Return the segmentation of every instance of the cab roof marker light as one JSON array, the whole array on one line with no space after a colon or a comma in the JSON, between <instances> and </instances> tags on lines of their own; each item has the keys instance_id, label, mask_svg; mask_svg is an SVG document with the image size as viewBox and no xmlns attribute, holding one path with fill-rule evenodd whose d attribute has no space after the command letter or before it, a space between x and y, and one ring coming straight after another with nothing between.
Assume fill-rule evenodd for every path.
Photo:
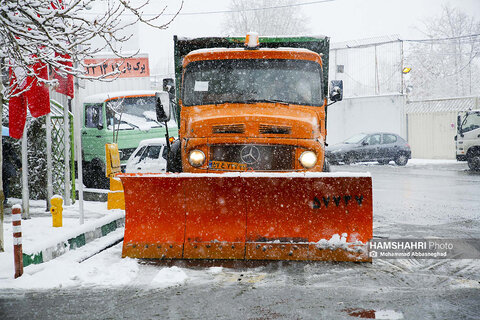
<instances>
[{"instance_id":1,"label":"cab roof marker light","mask_svg":"<svg viewBox=\"0 0 480 320\"><path fill-rule=\"evenodd\" d=\"M258 33L254 32L251 32L247 33L245 41L245 48L248 49L258 49L259 47L259 37Z\"/></svg>"}]
</instances>

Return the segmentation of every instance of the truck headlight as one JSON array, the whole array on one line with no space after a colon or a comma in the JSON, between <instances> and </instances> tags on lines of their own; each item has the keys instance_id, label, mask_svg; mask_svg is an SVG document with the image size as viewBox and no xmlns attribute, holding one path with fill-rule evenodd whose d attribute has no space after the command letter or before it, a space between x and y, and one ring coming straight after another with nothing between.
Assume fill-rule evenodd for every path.
<instances>
[{"instance_id":1,"label":"truck headlight","mask_svg":"<svg viewBox=\"0 0 480 320\"><path fill-rule=\"evenodd\" d=\"M317 157L315 153L311 151L305 151L300 155L299 160L303 167L304 167L307 169L313 168L315 165L317 161Z\"/></svg>"},{"instance_id":2,"label":"truck headlight","mask_svg":"<svg viewBox=\"0 0 480 320\"><path fill-rule=\"evenodd\" d=\"M188 159L190 164L195 167L199 167L203 165L205 161L205 154L200 150L194 150L189 153L189 157Z\"/></svg>"}]
</instances>

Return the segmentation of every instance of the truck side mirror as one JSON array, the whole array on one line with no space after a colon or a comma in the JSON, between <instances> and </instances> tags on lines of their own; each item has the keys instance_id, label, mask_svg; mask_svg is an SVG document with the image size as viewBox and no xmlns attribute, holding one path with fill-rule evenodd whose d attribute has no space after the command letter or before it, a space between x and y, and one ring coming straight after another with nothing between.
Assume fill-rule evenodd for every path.
<instances>
[{"instance_id":1,"label":"truck side mirror","mask_svg":"<svg viewBox=\"0 0 480 320\"><path fill-rule=\"evenodd\" d=\"M166 92L156 92L155 97L156 113L157 121L162 122L166 122L170 120L171 112L169 94Z\"/></svg>"},{"instance_id":2,"label":"truck side mirror","mask_svg":"<svg viewBox=\"0 0 480 320\"><path fill-rule=\"evenodd\" d=\"M332 80L330 83L330 88L329 97L332 102L337 102L342 100L343 98L343 81L341 80Z\"/></svg>"}]
</instances>

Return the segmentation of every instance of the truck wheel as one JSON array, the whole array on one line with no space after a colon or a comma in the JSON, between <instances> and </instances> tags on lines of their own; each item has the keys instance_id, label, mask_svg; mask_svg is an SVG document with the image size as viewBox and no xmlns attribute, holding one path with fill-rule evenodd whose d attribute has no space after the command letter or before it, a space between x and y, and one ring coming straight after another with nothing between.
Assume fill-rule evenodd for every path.
<instances>
[{"instance_id":1,"label":"truck wheel","mask_svg":"<svg viewBox=\"0 0 480 320\"><path fill-rule=\"evenodd\" d=\"M467 156L468 167L469 165L470 170L474 170L476 171L480 170L480 152L479 150L475 150L477 151L473 151L470 155Z\"/></svg>"},{"instance_id":2,"label":"truck wheel","mask_svg":"<svg viewBox=\"0 0 480 320\"><path fill-rule=\"evenodd\" d=\"M105 172L102 167L103 166L99 163L100 159L96 161L95 159L89 163L84 167L83 176L83 182L87 188L106 189L110 188L109 187L109 179L105 176Z\"/></svg>"},{"instance_id":3,"label":"truck wheel","mask_svg":"<svg viewBox=\"0 0 480 320\"><path fill-rule=\"evenodd\" d=\"M395 163L399 166L404 166L406 165L408 161L408 157L404 153L399 153L395 159Z\"/></svg>"},{"instance_id":4,"label":"truck wheel","mask_svg":"<svg viewBox=\"0 0 480 320\"><path fill-rule=\"evenodd\" d=\"M176 140L171 146L170 149L170 153L168 154L167 161L167 172L182 172L181 148L181 144L180 140Z\"/></svg>"},{"instance_id":5,"label":"truck wheel","mask_svg":"<svg viewBox=\"0 0 480 320\"><path fill-rule=\"evenodd\" d=\"M94 183L93 179L93 175L90 172L90 163L84 163L83 166L83 184L84 184L86 188L93 188Z\"/></svg>"}]
</instances>

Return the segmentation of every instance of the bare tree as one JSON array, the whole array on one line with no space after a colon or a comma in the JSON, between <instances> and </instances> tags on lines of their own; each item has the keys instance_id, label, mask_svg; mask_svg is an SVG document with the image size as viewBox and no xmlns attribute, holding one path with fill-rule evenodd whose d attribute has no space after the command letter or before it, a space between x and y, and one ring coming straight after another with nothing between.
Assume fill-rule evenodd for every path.
<instances>
[{"instance_id":1,"label":"bare tree","mask_svg":"<svg viewBox=\"0 0 480 320\"><path fill-rule=\"evenodd\" d=\"M32 67L37 63L42 63L62 74L72 74L78 77L87 77L84 72L83 60L107 49L120 57L127 57L111 43L120 43L128 41L131 35L125 35L121 31L131 25L141 22L160 29L165 29L176 16L165 22L157 24L157 19L165 12L166 6L158 14L145 18L142 12L149 4L149 0L144 0L137 6L131 5L129 0L106 1L92 0L2 0L0 7L0 57L3 58L2 71L11 66L23 69L24 76L35 77L41 82L55 85L55 79L44 79L39 76ZM90 9L99 2L103 2L105 7L102 13L92 13ZM92 47L93 40L103 39L103 46ZM78 67L74 68L65 62L78 62ZM127 14L130 19L124 19ZM9 94L8 90L4 93Z\"/></svg>"},{"instance_id":2,"label":"bare tree","mask_svg":"<svg viewBox=\"0 0 480 320\"><path fill-rule=\"evenodd\" d=\"M298 0L230 0L230 12L223 23L228 34L234 35L243 35L251 31L258 32L261 36L274 35L294 35L303 34L309 30L306 27L308 20L298 7L294 7Z\"/></svg>"},{"instance_id":3,"label":"bare tree","mask_svg":"<svg viewBox=\"0 0 480 320\"><path fill-rule=\"evenodd\" d=\"M425 98L437 96L459 96L480 94L480 35L480 22L474 16L470 16L456 8L443 6L442 16L426 20L422 32L426 35L427 41L413 42L406 58L406 64L412 67L412 72L410 82L413 88L412 96Z\"/></svg>"},{"instance_id":4,"label":"bare tree","mask_svg":"<svg viewBox=\"0 0 480 320\"><path fill-rule=\"evenodd\" d=\"M58 85L58 80L45 75L45 69L53 70L61 76L72 75L82 78L99 79L105 78L121 73L118 69L102 76L93 78L86 75L83 63L85 58L90 58L97 53L107 49L120 57L127 58L113 43L123 43L129 40L130 36L121 31L132 24L143 23L159 29L165 29L177 15L172 16L169 20L157 22L168 7L164 6L156 15L145 15L144 11L148 10L149 0L135 0L135 4L128 0L0 0L0 73L5 74L14 71L15 81L6 84L5 88L0 86L0 102L28 91L36 83L52 86ZM0 182L0 251L3 251L3 187ZM91 11L99 2L104 9L99 13L95 13ZM183 0L176 9L178 14L183 4ZM102 45L92 46L93 42L98 43L100 38ZM2 156L0 151L0 167L2 163ZM26 79L35 79L35 81L26 81Z\"/></svg>"}]
</instances>

